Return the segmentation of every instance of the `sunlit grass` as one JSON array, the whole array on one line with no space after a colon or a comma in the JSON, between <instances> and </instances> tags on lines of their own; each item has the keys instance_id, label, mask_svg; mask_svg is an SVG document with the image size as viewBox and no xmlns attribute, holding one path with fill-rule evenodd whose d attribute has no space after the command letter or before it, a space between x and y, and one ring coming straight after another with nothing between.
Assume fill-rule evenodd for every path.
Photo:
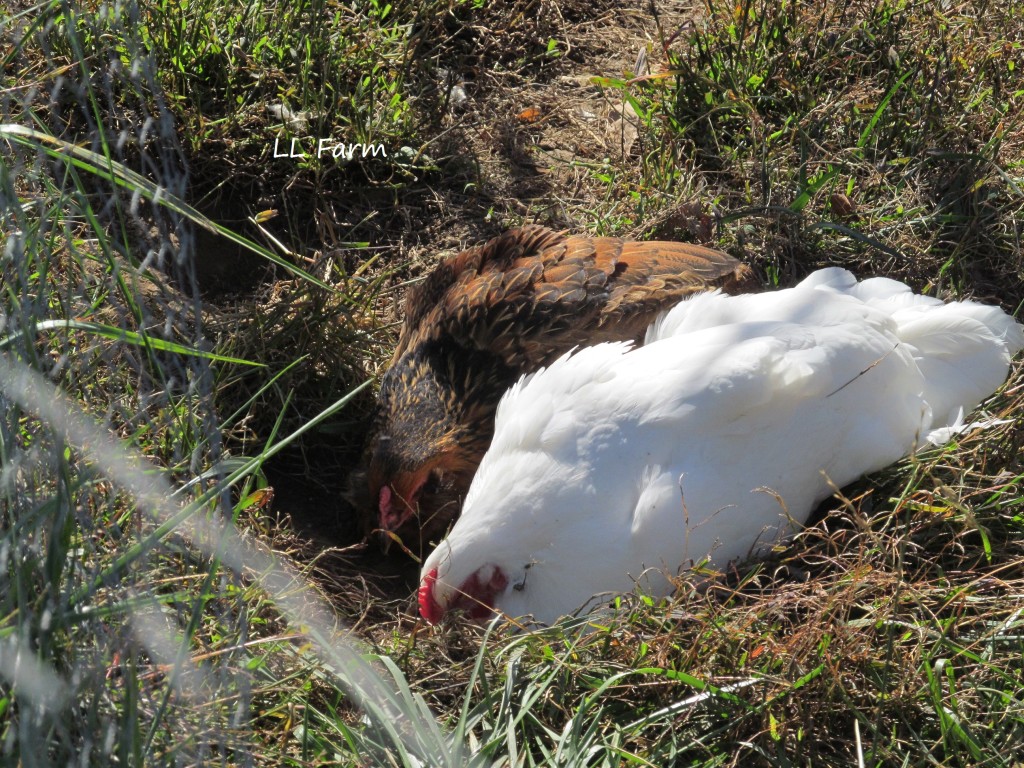
<instances>
[{"instance_id":1,"label":"sunlit grass","mask_svg":"<svg viewBox=\"0 0 1024 768\"><path fill-rule=\"evenodd\" d=\"M706 587L684 580L671 602L626 595L604 612L528 635L510 626L416 625L412 600L384 600L371 581L296 535L267 482L267 465L329 428L357 446L352 410L371 390L359 385L389 357L376 313L398 267L382 250L347 259L290 237L311 214L323 233L340 221L299 202L343 193L383 200L442 183L447 164L265 166L259 158L269 136L316 132L419 149L445 132L446 100L425 53L452 52L503 13L469 3L373 4L362 10L325 5L130 3L107 12L49 2L0 22L5 51L0 201L0 760L17 765L804 765L1012 765L1024 737L1024 561L1019 370L987 409L1006 423L965 436L847 488L809 529L765 562L741 565ZM750 260L768 283L784 283L824 263L891 275L943 295L975 292L1014 311L1021 300L1022 135L1020 73L1024 17L1014 6L833 3L818 7L712 3L659 51L652 46L650 73L602 73L601 88L631 105L640 131L631 154L588 165L592 187L580 215L595 232L661 233L674 212L698 223L688 233ZM274 270L251 291L217 303L197 302L188 256L199 228ZM225 226L184 185L184 158L197 170L201 189L260 179L295 193L279 216L252 208L239 228ZM487 50L477 60L529 73L556 60L565 46L546 34L531 50ZM332 245L354 247L347 232L335 232ZM525 11L513 4L508 23L520 25Z\"/></svg>"}]
</instances>

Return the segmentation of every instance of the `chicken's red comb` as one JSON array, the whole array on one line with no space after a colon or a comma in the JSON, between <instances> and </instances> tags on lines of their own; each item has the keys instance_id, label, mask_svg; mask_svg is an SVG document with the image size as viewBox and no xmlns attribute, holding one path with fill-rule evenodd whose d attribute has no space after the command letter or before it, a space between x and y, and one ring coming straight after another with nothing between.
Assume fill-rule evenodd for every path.
<instances>
[{"instance_id":1,"label":"chicken's red comb","mask_svg":"<svg viewBox=\"0 0 1024 768\"><path fill-rule=\"evenodd\" d=\"M444 612L432 593L437 580L437 568L434 568L424 576L418 591L418 603L421 616L430 624L435 624L439 622L443 616Z\"/></svg>"}]
</instances>

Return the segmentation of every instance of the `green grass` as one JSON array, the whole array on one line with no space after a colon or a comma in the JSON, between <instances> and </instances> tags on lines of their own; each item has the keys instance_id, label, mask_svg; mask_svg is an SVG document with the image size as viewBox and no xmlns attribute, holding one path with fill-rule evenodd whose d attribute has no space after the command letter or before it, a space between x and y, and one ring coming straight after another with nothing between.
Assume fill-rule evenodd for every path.
<instances>
[{"instance_id":1,"label":"green grass","mask_svg":"<svg viewBox=\"0 0 1024 768\"><path fill-rule=\"evenodd\" d=\"M966 3L945 15L921 3L830 2L812 10L788 3L780 9L748 0L737 4L709 4L710 12L696 23L687 44L672 47L664 72L614 84L634 104L649 137L637 166L614 178L629 222L658 221L657 208L697 194L716 219L715 243L732 247L774 279L792 280L803 269L828 263L904 275L921 287L928 282L987 290L1014 274L1011 291L1021 293L1016 225L1021 211L1020 162L1021 105L1024 94L1019 82L1021 9Z\"/></svg>"},{"instance_id":2,"label":"green grass","mask_svg":"<svg viewBox=\"0 0 1024 768\"><path fill-rule=\"evenodd\" d=\"M1 17L0 210L0 764L25 766L120 765L1011 766L1024 739L1024 558L1019 369L988 410L1008 422L961 438L847 488L797 540L701 589L684 581L672 602L625 595L609 613L524 636L505 626L415 625L409 595L346 547L342 481L357 451L372 388L361 385L387 363L400 292L450 241L452 221L470 221L479 233L552 209L589 231L681 237L720 246L751 262L766 284L786 284L825 263L895 277L942 296L976 295L1015 311L1022 302L1024 11L989 3L838 2L825 4L710 3L685 26L663 14L648 73L595 71L603 39L583 22L606 12L590 4L427 2L349 6L255 2L170 4L148 1L101 15L94 6L43 2L22 15ZM608 101L631 104L639 133L630 153L570 161L579 186L518 200L479 148L516 151L543 165L545 125L516 125L508 116L538 103L557 125L565 74L594 74ZM387 144L389 162L267 161L270 140L305 133ZM287 473L304 472L323 515L302 525ZM234 268L197 292L187 254ZM441 67L471 79L471 105L453 109Z\"/></svg>"}]
</instances>

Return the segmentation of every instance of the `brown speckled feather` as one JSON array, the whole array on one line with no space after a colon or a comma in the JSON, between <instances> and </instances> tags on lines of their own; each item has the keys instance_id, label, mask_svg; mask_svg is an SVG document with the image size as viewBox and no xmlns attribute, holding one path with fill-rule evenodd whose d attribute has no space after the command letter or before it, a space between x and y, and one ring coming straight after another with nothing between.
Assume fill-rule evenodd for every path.
<instances>
[{"instance_id":1,"label":"brown speckled feather","mask_svg":"<svg viewBox=\"0 0 1024 768\"><path fill-rule=\"evenodd\" d=\"M535 225L510 231L444 261L407 295L405 320L391 366L382 381L378 413L367 450L365 474L356 476L369 494L367 528L380 528L381 492L403 504L412 501L412 517L394 530L409 548L421 549L455 520L473 474L492 437L494 412L501 395L519 376L546 365L574 346L613 340L640 339L657 314L692 293L718 287L732 292L748 281L748 268L724 253L692 244L569 236Z\"/></svg>"}]
</instances>

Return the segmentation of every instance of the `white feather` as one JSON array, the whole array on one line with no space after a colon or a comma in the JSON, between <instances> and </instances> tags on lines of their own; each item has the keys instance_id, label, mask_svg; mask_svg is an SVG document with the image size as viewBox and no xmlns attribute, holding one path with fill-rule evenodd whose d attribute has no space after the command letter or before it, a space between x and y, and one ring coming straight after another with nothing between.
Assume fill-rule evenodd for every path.
<instances>
[{"instance_id":1,"label":"white feather","mask_svg":"<svg viewBox=\"0 0 1024 768\"><path fill-rule=\"evenodd\" d=\"M478 471L457 524L423 566L424 575L437 568L436 600L443 605L479 569L497 567L509 576L509 586L494 598L495 607L512 616L530 614L545 624L586 604L598 593L628 591L638 582L655 595L669 592L671 575L707 558L717 567L753 554L796 529L831 490L904 457L929 436L944 435L1005 380L1011 355L1024 346L1022 328L998 308L917 296L899 282L877 278L859 283L846 270L825 268L790 290L732 297L714 291L682 302L651 326L644 347L606 343L569 354L511 388L499 406L494 440Z\"/></svg>"}]
</instances>

